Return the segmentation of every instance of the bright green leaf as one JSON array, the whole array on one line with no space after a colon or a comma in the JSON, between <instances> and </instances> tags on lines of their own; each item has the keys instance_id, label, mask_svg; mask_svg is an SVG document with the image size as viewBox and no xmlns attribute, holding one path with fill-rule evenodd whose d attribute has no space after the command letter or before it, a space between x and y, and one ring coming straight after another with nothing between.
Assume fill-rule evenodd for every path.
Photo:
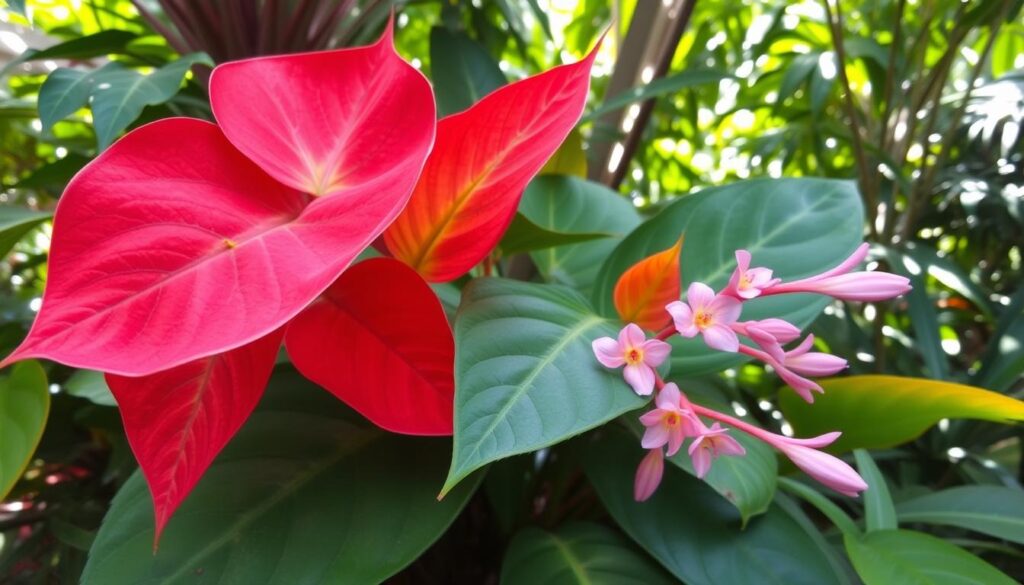
<instances>
[{"instance_id":1,"label":"bright green leaf","mask_svg":"<svg viewBox=\"0 0 1024 585\"><path fill-rule=\"evenodd\" d=\"M957 487L924 495L901 503L895 508L901 522L916 522L957 527L971 530L1024 545L1024 493L1021 489L1002 486L991 486L975 485Z\"/></svg>"},{"instance_id":2,"label":"bright green leaf","mask_svg":"<svg viewBox=\"0 0 1024 585\"><path fill-rule=\"evenodd\" d=\"M667 466L659 490L646 502L636 502L633 497L633 481L636 468L645 453L631 433L624 429L608 428L598 440L582 442L584 469L608 511L628 535L678 578L690 585L698 585L783 583L787 585L821 585L846 582L845 578L836 572L827 555L801 525L787 513L773 506L764 514L751 519L743 529L738 512L703 482L672 466Z\"/></svg>"},{"instance_id":3,"label":"bright green leaf","mask_svg":"<svg viewBox=\"0 0 1024 585\"><path fill-rule=\"evenodd\" d=\"M574 233L551 230L538 225L520 213L516 213L511 224L502 239L499 245L503 253L507 255L567 245L610 237L612 234L602 233Z\"/></svg>"},{"instance_id":4,"label":"bright green leaf","mask_svg":"<svg viewBox=\"0 0 1024 585\"><path fill-rule=\"evenodd\" d=\"M541 170L539 175L565 175L578 177L586 180L588 165L581 135L577 129L571 132L553 156L547 162Z\"/></svg>"},{"instance_id":5,"label":"bright green leaf","mask_svg":"<svg viewBox=\"0 0 1024 585\"><path fill-rule=\"evenodd\" d=\"M840 264L861 242L863 215L861 200L853 184L846 181L808 179L763 179L738 182L680 198L635 230L621 242L602 267L594 288L594 303L599 312L610 317L616 315L611 295L619 276L640 259L669 247L684 233L686 242L681 253L682 291L697 280L717 289L724 286L735 266L734 252L744 248L753 254L753 266L771 267L776 277L790 280L819 273ZM802 327L809 325L829 302L827 298L814 295L778 295L744 303L742 319L782 318ZM713 372L742 363L743 356L710 350L702 340L673 337L672 369L677 375L690 376Z\"/></svg>"},{"instance_id":6,"label":"bright green leaf","mask_svg":"<svg viewBox=\"0 0 1024 585\"><path fill-rule=\"evenodd\" d=\"M587 295L601 265L622 238L640 223L639 214L627 198L599 184L569 176L539 176L531 182L524 193L519 209L524 216L540 226L550 230L585 233L611 233L613 237L588 242L545 249L531 253L531 257L542 275L551 282L568 285Z\"/></svg>"},{"instance_id":7,"label":"bright green leaf","mask_svg":"<svg viewBox=\"0 0 1024 585\"><path fill-rule=\"evenodd\" d=\"M898 528L896 513L885 478L867 451L858 448L854 453L859 473L868 485L868 489L864 493L865 517L866 527L868 532L883 530L894 530Z\"/></svg>"},{"instance_id":8,"label":"bright green leaf","mask_svg":"<svg viewBox=\"0 0 1024 585\"><path fill-rule=\"evenodd\" d=\"M530 527L521 531L510 544L503 561L500 583L504 585L535 585L539 584L562 585L667 585L676 582L647 556L635 548L633 544L611 529L595 524L572 524L554 533Z\"/></svg>"},{"instance_id":9,"label":"bright green leaf","mask_svg":"<svg viewBox=\"0 0 1024 585\"><path fill-rule=\"evenodd\" d=\"M842 431L842 436L830 446L829 451L842 452L857 448L878 449L891 447L912 440L943 418L977 419L998 422L1024 421L1024 402L993 392L965 385L925 379L892 376L866 375L820 380L825 394L816 396L814 404L808 404L788 389L780 394L780 408L798 436L812 436L835 430Z\"/></svg>"},{"instance_id":10,"label":"bright green leaf","mask_svg":"<svg viewBox=\"0 0 1024 585\"><path fill-rule=\"evenodd\" d=\"M495 61L486 50L463 32L450 30L444 27L436 26L431 29L430 44L431 73L434 84L439 116L447 116L467 109L493 90L506 84L507 80Z\"/></svg>"},{"instance_id":11,"label":"bright green leaf","mask_svg":"<svg viewBox=\"0 0 1024 585\"><path fill-rule=\"evenodd\" d=\"M0 206L0 256L6 255L30 230L52 217L52 213L32 210L11 205Z\"/></svg>"},{"instance_id":12,"label":"bright green leaf","mask_svg":"<svg viewBox=\"0 0 1024 585\"><path fill-rule=\"evenodd\" d=\"M866 585L1012 585L1017 583L991 565L961 548L928 534L904 530L884 530L869 533L860 538L848 535L843 538L847 552L858 574Z\"/></svg>"},{"instance_id":13,"label":"bright green leaf","mask_svg":"<svg viewBox=\"0 0 1024 585\"><path fill-rule=\"evenodd\" d=\"M83 60L98 57L103 57L123 51L127 44L138 37L136 33L120 30L106 30L89 35L77 37L41 50L29 49L16 58L7 63L0 71L0 76L4 75L17 65L24 62L48 59L53 60L61 59L74 60Z\"/></svg>"},{"instance_id":14,"label":"bright green leaf","mask_svg":"<svg viewBox=\"0 0 1024 585\"><path fill-rule=\"evenodd\" d=\"M76 112L87 104L91 92L93 76L91 72L77 69L59 68L54 71L46 78L39 91L38 100L39 116L44 132L49 130L57 122Z\"/></svg>"},{"instance_id":15,"label":"bright green leaf","mask_svg":"<svg viewBox=\"0 0 1024 585\"><path fill-rule=\"evenodd\" d=\"M591 342L598 337L617 335L618 330L611 322L594 314L580 294L562 287L491 278L476 279L465 288L455 324L456 353L454 449L450 471L443 492L447 492L470 473L492 461L552 445L642 406L645 400L637 396L623 380L621 372L602 367L594 357Z\"/></svg>"},{"instance_id":16,"label":"bright green leaf","mask_svg":"<svg viewBox=\"0 0 1024 585\"><path fill-rule=\"evenodd\" d=\"M310 583L380 583L413 561L447 528L473 492L480 477L468 482L439 503L436 499L437 488L443 477L450 441L438 438L406 437L372 429L330 395L287 368L276 372L258 409L214 463L165 528L158 551L153 552L153 509L143 476L136 472L117 493L91 550L82 582L86 584L170 585L196 582L255 585Z\"/></svg>"},{"instance_id":17,"label":"bright green leaf","mask_svg":"<svg viewBox=\"0 0 1024 585\"><path fill-rule=\"evenodd\" d=\"M50 396L45 372L37 361L25 361L15 365L9 376L0 380L0 501L7 495L21 476L35 451L45 427L50 405Z\"/></svg>"}]
</instances>

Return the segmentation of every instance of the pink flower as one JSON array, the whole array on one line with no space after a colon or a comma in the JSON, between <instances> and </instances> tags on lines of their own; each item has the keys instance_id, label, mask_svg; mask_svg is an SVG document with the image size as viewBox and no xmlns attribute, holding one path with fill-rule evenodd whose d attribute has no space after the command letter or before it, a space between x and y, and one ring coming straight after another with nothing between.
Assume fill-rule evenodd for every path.
<instances>
[{"instance_id":1,"label":"pink flower","mask_svg":"<svg viewBox=\"0 0 1024 585\"><path fill-rule=\"evenodd\" d=\"M736 250L735 255L737 265L723 294L732 296L742 299L751 299L759 296L764 289L779 283L779 279L772 279L773 271L767 268L760 267L756 268L749 268L751 254L745 250Z\"/></svg>"},{"instance_id":2,"label":"pink flower","mask_svg":"<svg viewBox=\"0 0 1024 585\"><path fill-rule=\"evenodd\" d=\"M691 458L694 470L699 478L703 478L709 470L714 459L721 455L731 455L740 456L745 455L745 449L734 439L726 434L728 429L721 427L719 423L715 421L709 429L701 423L697 437L689 447L688 452Z\"/></svg>"},{"instance_id":3,"label":"pink flower","mask_svg":"<svg viewBox=\"0 0 1024 585\"><path fill-rule=\"evenodd\" d=\"M664 468L664 456L661 448L651 449L643 459L638 467L634 484L634 497L636 501L641 502L650 498L656 490L662 479Z\"/></svg>"},{"instance_id":4,"label":"pink flower","mask_svg":"<svg viewBox=\"0 0 1024 585\"><path fill-rule=\"evenodd\" d=\"M620 332L617 340L610 337L603 337L592 341L592 347L597 360L603 365L609 368L617 368L625 365L624 378L638 395L649 395L653 392L656 377L654 369L662 364L672 349L668 343L655 339L647 340L644 333L640 327L632 323L625 326Z\"/></svg>"},{"instance_id":5,"label":"pink flower","mask_svg":"<svg viewBox=\"0 0 1024 585\"><path fill-rule=\"evenodd\" d=\"M808 439L794 439L776 436L776 440L772 441L772 445L784 454L799 468L812 478L826 486L842 494L852 497L867 489L868 485L854 469L843 461L818 449L832 443L841 435L838 431Z\"/></svg>"},{"instance_id":6,"label":"pink flower","mask_svg":"<svg viewBox=\"0 0 1024 585\"><path fill-rule=\"evenodd\" d=\"M828 376L839 372L848 366L846 360L830 354L809 351L813 345L814 335L809 335L802 343L791 351L783 352L779 344L765 349L767 351L760 351L744 346L740 348L742 352L763 361L772 367L783 381L792 388L807 402L813 402L812 392L823 393L823 388L805 376Z\"/></svg>"},{"instance_id":7,"label":"pink flower","mask_svg":"<svg viewBox=\"0 0 1024 585\"><path fill-rule=\"evenodd\" d=\"M784 352L781 344L789 343L799 337L800 333L799 328L784 320L776 318L770 318L758 321L750 321L734 324L733 329L738 333L748 336L763 349L772 355L779 361L784 360Z\"/></svg>"},{"instance_id":8,"label":"pink flower","mask_svg":"<svg viewBox=\"0 0 1024 585\"><path fill-rule=\"evenodd\" d=\"M667 383L659 392L656 399L656 408L642 415L640 419L646 430L641 442L642 447L646 449L659 449L668 444L667 456L671 456L678 452L685 438L697 434L696 425L700 423L689 408L678 387L675 383Z\"/></svg>"},{"instance_id":9,"label":"pink flower","mask_svg":"<svg viewBox=\"0 0 1024 585\"><path fill-rule=\"evenodd\" d=\"M774 294L808 292L826 295L837 299L862 302L879 301L896 297L909 291L911 287L907 278L897 275L884 272L849 272L866 257L869 246L865 242L853 254L838 266L820 274L800 280L774 285L763 291L767 294Z\"/></svg>"},{"instance_id":10,"label":"pink flower","mask_svg":"<svg viewBox=\"0 0 1024 585\"><path fill-rule=\"evenodd\" d=\"M690 285L687 294L687 302L676 301L666 306L666 310L671 314L676 329L682 336L692 338L701 333L707 345L715 349L728 352L738 352L739 344L737 335L730 327L739 317L741 310L741 302L735 298L724 295L715 295L712 289L703 283L696 282Z\"/></svg>"}]
</instances>

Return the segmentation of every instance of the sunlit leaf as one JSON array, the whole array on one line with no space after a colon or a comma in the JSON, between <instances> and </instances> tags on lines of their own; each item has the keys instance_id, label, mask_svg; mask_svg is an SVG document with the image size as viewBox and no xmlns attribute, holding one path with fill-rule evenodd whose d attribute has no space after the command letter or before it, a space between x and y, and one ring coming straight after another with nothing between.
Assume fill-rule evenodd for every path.
<instances>
[{"instance_id":1,"label":"sunlit leaf","mask_svg":"<svg viewBox=\"0 0 1024 585\"><path fill-rule=\"evenodd\" d=\"M46 375L38 362L28 361L16 365L7 377L0 379L0 500L5 498L25 470L42 436L50 408L50 396Z\"/></svg>"}]
</instances>

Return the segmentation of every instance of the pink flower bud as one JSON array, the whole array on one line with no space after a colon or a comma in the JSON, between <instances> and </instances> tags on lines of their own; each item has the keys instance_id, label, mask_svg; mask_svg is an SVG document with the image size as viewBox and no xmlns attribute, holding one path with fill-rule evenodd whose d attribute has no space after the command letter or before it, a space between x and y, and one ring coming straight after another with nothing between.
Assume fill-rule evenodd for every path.
<instances>
[{"instance_id":1,"label":"pink flower bud","mask_svg":"<svg viewBox=\"0 0 1024 585\"><path fill-rule=\"evenodd\" d=\"M650 498L656 490L662 479L664 468L664 456L661 448L650 450L640 463L637 470L634 486L634 497L636 501L641 502Z\"/></svg>"},{"instance_id":2,"label":"pink flower bud","mask_svg":"<svg viewBox=\"0 0 1024 585\"><path fill-rule=\"evenodd\" d=\"M808 446L791 441L780 441L774 446L784 454L799 468L812 478L835 491L848 496L855 497L861 492L867 489L868 485L853 468L840 459L831 455Z\"/></svg>"}]
</instances>

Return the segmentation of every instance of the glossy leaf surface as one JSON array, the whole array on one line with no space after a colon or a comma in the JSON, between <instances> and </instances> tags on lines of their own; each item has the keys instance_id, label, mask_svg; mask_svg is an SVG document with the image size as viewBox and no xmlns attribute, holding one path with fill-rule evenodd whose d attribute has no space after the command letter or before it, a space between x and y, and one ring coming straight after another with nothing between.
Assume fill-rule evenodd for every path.
<instances>
[{"instance_id":1,"label":"glossy leaf surface","mask_svg":"<svg viewBox=\"0 0 1024 585\"><path fill-rule=\"evenodd\" d=\"M895 509L901 522L953 526L978 532L1024 545L1024 492L1018 488L992 485L973 485L956 487L920 496L899 503Z\"/></svg>"},{"instance_id":2,"label":"glossy leaf surface","mask_svg":"<svg viewBox=\"0 0 1024 585\"><path fill-rule=\"evenodd\" d=\"M866 585L1011 585L1016 582L988 563L965 550L935 536L907 530L884 530L870 533L861 538L848 535L844 538L847 552L858 574Z\"/></svg>"},{"instance_id":3,"label":"glossy leaf surface","mask_svg":"<svg viewBox=\"0 0 1024 585\"><path fill-rule=\"evenodd\" d=\"M450 473L445 486L446 491L476 469L492 461L552 445L643 405L646 399L636 396L624 381L621 372L606 369L595 360L590 342L599 337L617 335L618 329L609 321L593 314L583 297L566 288L485 277L471 282L465 290L455 325L456 353L455 442Z\"/></svg>"},{"instance_id":4,"label":"glossy leaf surface","mask_svg":"<svg viewBox=\"0 0 1024 585\"><path fill-rule=\"evenodd\" d=\"M286 344L291 360L302 374L325 388L380 427L395 432L419 435L448 435L452 434L454 343L451 330L437 296L420 276L399 261L389 258L372 258L356 265L347 271L320 297L287 326Z\"/></svg>"},{"instance_id":5,"label":"glossy leaf surface","mask_svg":"<svg viewBox=\"0 0 1024 585\"><path fill-rule=\"evenodd\" d=\"M677 242L667 249L651 255L637 262L623 273L616 284L613 294L614 305L621 321L625 323L636 323L642 328L656 332L668 325L671 318L665 307L670 303L680 299L680 278L679 259L683 241L681 237Z\"/></svg>"},{"instance_id":6,"label":"glossy leaf surface","mask_svg":"<svg viewBox=\"0 0 1024 585\"><path fill-rule=\"evenodd\" d=\"M574 177L542 175L531 181L523 196L519 210L527 218L546 229L577 233L599 232L613 234L608 238L583 243L566 245L533 252L531 257L542 275L549 281L567 285L588 294L602 264L622 238L640 223L640 215L627 198L599 184Z\"/></svg>"},{"instance_id":7,"label":"glossy leaf surface","mask_svg":"<svg viewBox=\"0 0 1024 585\"><path fill-rule=\"evenodd\" d=\"M407 207L385 233L387 246L394 256L410 265L430 282L444 282L465 274L493 249L512 220L522 193L528 183L558 148L580 117L589 87L590 70L596 51L582 61L558 67L496 90L464 112L442 119L438 124L436 142Z\"/></svg>"},{"instance_id":8,"label":"glossy leaf surface","mask_svg":"<svg viewBox=\"0 0 1024 585\"><path fill-rule=\"evenodd\" d=\"M216 456L236 433L256 406L268 381L283 335L278 331L249 344L225 353L197 360L165 371L142 377L107 376L107 382L119 407L128 440L145 477L153 498L156 526L156 540L172 515L197 483Z\"/></svg>"},{"instance_id":9,"label":"glossy leaf surface","mask_svg":"<svg viewBox=\"0 0 1024 585\"><path fill-rule=\"evenodd\" d=\"M705 190L674 202L623 240L602 267L594 292L595 306L602 315L614 316L613 289L620 275L639 260L672 245L685 231L686 243L681 254L683 287L698 280L719 291L726 283L735 266L734 250L747 249L753 256L752 265L772 268L778 278L793 279L809 276L834 267L847 258L861 241L863 211L860 198L852 184L844 181L808 178L751 180ZM782 318L801 326L807 326L827 304L827 298L810 295L780 295L744 303L742 319ZM709 349L701 339L672 339L673 348L672 369L676 374L689 376L718 371L740 363L742 357Z\"/></svg>"},{"instance_id":10,"label":"glossy leaf surface","mask_svg":"<svg viewBox=\"0 0 1024 585\"><path fill-rule=\"evenodd\" d=\"M152 550L153 532L152 507L141 475L135 474L117 494L91 550L82 582L88 585L170 585L196 582L256 585L311 583L361 584L382 582L414 560L448 527L475 489L477 481L468 481L441 502L436 501L437 488L444 476L449 440L399 437L367 426L341 403L286 367L274 373L266 396L240 433L222 453L167 528L155 555Z\"/></svg>"},{"instance_id":11,"label":"glossy leaf surface","mask_svg":"<svg viewBox=\"0 0 1024 585\"><path fill-rule=\"evenodd\" d=\"M52 217L52 213L13 206L1 206L0 211L0 256L4 256L32 229Z\"/></svg>"},{"instance_id":12,"label":"glossy leaf surface","mask_svg":"<svg viewBox=\"0 0 1024 585\"><path fill-rule=\"evenodd\" d=\"M875 449L887 448L912 440L943 418L960 418L1007 422L1024 420L1024 402L986 390L964 385L925 379L890 376L866 375L820 380L825 394L817 396L814 405L809 405L789 390L780 393L780 408L798 436L813 436L834 430L841 430L844 434L829 447L829 451L842 452L856 448Z\"/></svg>"},{"instance_id":13,"label":"glossy leaf surface","mask_svg":"<svg viewBox=\"0 0 1024 585\"><path fill-rule=\"evenodd\" d=\"M644 453L631 434L622 429L609 429L599 440L583 442L585 470L606 508L622 529L679 579L693 585L761 583L770 582L816 585L846 581L833 569L823 550L799 522L774 505L767 513L750 520L743 530L737 510L700 480L672 466L667 466L659 490L648 500L639 504L633 498L633 474Z\"/></svg>"},{"instance_id":14,"label":"glossy leaf surface","mask_svg":"<svg viewBox=\"0 0 1024 585\"><path fill-rule=\"evenodd\" d=\"M509 546L502 564L501 583L507 585L667 585L676 582L647 556L626 539L611 529L595 524L571 524L554 533L531 527L519 532Z\"/></svg>"},{"instance_id":15,"label":"glossy leaf surface","mask_svg":"<svg viewBox=\"0 0 1024 585\"><path fill-rule=\"evenodd\" d=\"M442 26L434 26L430 32L430 58L432 79L435 90L439 115L446 116L465 110L494 90L506 84L507 81L498 64L484 48L462 31L454 31Z\"/></svg>"},{"instance_id":16,"label":"glossy leaf surface","mask_svg":"<svg viewBox=\"0 0 1024 585\"><path fill-rule=\"evenodd\" d=\"M16 365L7 377L0 379L0 499L6 497L29 463L42 436L50 409L50 396L45 372L37 362L31 361Z\"/></svg>"}]
</instances>

